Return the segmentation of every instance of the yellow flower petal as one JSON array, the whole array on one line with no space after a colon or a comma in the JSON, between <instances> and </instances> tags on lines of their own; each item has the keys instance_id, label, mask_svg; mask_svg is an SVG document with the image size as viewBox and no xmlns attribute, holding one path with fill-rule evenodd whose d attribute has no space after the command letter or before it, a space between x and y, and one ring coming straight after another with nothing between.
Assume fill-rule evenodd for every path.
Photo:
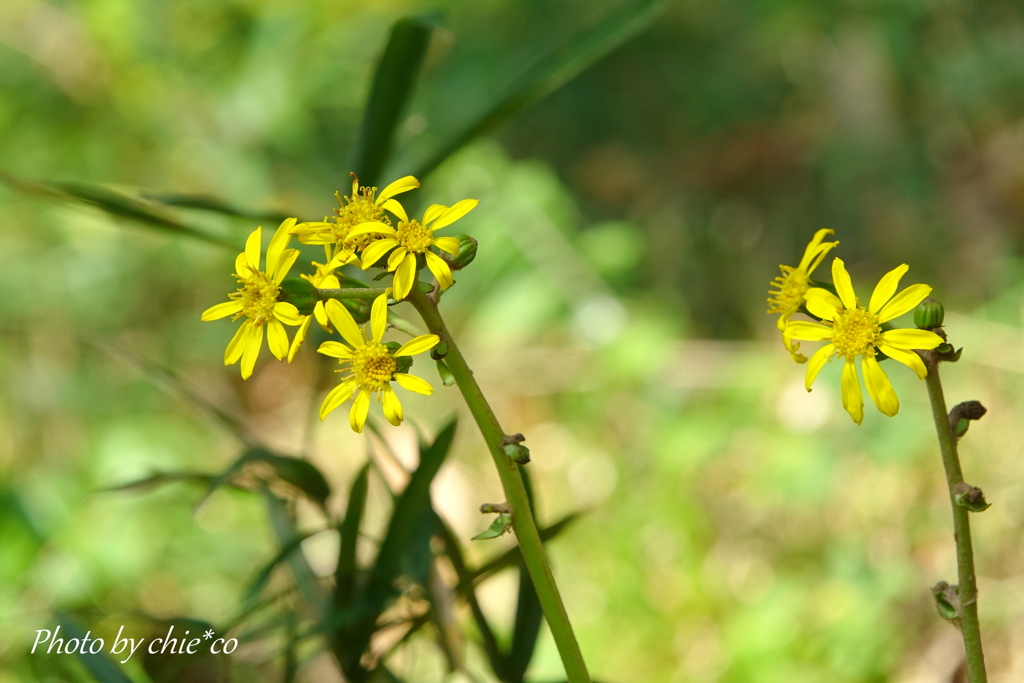
<instances>
[{"instance_id":1,"label":"yellow flower petal","mask_svg":"<svg viewBox=\"0 0 1024 683\"><path fill-rule=\"evenodd\" d=\"M357 387L356 382L351 380L342 383L329 392L322 404L319 413L321 421L325 419L327 415L347 400L356 391Z\"/></svg>"},{"instance_id":2,"label":"yellow flower petal","mask_svg":"<svg viewBox=\"0 0 1024 683\"><path fill-rule=\"evenodd\" d=\"M408 252L405 246L400 246L391 253L387 263L388 271L393 272L402 262Z\"/></svg>"},{"instance_id":3,"label":"yellow flower petal","mask_svg":"<svg viewBox=\"0 0 1024 683\"><path fill-rule=\"evenodd\" d=\"M248 336L241 360L241 374L243 379L247 379L252 375L255 364L262 346L264 331L264 325L252 326L252 331Z\"/></svg>"},{"instance_id":4,"label":"yellow flower petal","mask_svg":"<svg viewBox=\"0 0 1024 683\"><path fill-rule=\"evenodd\" d=\"M353 354L351 349L340 342L332 341L324 341L318 349L319 353L332 357L342 359L347 359L351 358Z\"/></svg>"},{"instance_id":5,"label":"yellow flower petal","mask_svg":"<svg viewBox=\"0 0 1024 683\"><path fill-rule=\"evenodd\" d=\"M891 417L897 414L899 407L899 401L886 374L874 357L865 355L862 361L862 367L866 387L869 395L880 412Z\"/></svg>"},{"instance_id":6,"label":"yellow flower petal","mask_svg":"<svg viewBox=\"0 0 1024 683\"><path fill-rule=\"evenodd\" d=\"M416 337L403 344L394 354L394 357L410 356L425 352L437 345L440 339L438 335L429 334Z\"/></svg>"},{"instance_id":7,"label":"yellow flower petal","mask_svg":"<svg viewBox=\"0 0 1024 683\"><path fill-rule=\"evenodd\" d=\"M373 242L363 249L362 255L361 268L365 270L374 265L388 250L393 248L399 244L398 241L392 238L386 238Z\"/></svg>"},{"instance_id":8,"label":"yellow flower petal","mask_svg":"<svg viewBox=\"0 0 1024 683\"><path fill-rule=\"evenodd\" d=\"M383 208L389 211L399 218L403 222L409 222L407 214L403 206L395 199L389 199L382 204L382 208Z\"/></svg>"},{"instance_id":9,"label":"yellow flower petal","mask_svg":"<svg viewBox=\"0 0 1024 683\"><path fill-rule=\"evenodd\" d=\"M403 420L403 411L400 401L390 385L386 385L382 391L382 404L384 415L392 425L399 426Z\"/></svg>"},{"instance_id":10,"label":"yellow flower petal","mask_svg":"<svg viewBox=\"0 0 1024 683\"><path fill-rule=\"evenodd\" d=\"M842 302L838 297L827 290L820 288L810 288L805 295L805 303L807 310L817 317L824 320L832 321L837 310L842 307Z\"/></svg>"},{"instance_id":11,"label":"yellow flower petal","mask_svg":"<svg viewBox=\"0 0 1024 683\"><path fill-rule=\"evenodd\" d=\"M262 234L262 228L259 227L251 233L247 239L245 248L245 252L247 265L259 271L260 265L260 258Z\"/></svg>"},{"instance_id":12,"label":"yellow flower petal","mask_svg":"<svg viewBox=\"0 0 1024 683\"><path fill-rule=\"evenodd\" d=\"M212 306L202 313L201 317L201 321L209 321L221 319L239 312L243 309L243 305L241 301L232 300Z\"/></svg>"},{"instance_id":13,"label":"yellow flower petal","mask_svg":"<svg viewBox=\"0 0 1024 683\"><path fill-rule=\"evenodd\" d=\"M828 243L822 243L825 236L829 234L834 234L834 230L829 229L818 230L806 249L798 269L803 271L809 275L818 267L830 250L838 246L839 242L835 241Z\"/></svg>"},{"instance_id":14,"label":"yellow flower petal","mask_svg":"<svg viewBox=\"0 0 1024 683\"><path fill-rule=\"evenodd\" d=\"M275 232L268 246L266 257L266 272L269 274L276 272L288 243L291 237L291 231L296 222L296 218L287 218L279 227Z\"/></svg>"},{"instance_id":15,"label":"yellow flower petal","mask_svg":"<svg viewBox=\"0 0 1024 683\"><path fill-rule=\"evenodd\" d=\"M241 357L246 347L248 336L252 330L252 326L248 320L245 320L239 327L235 334L227 346L224 357L224 365L230 365L236 363Z\"/></svg>"},{"instance_id":16,"label":"yellow flower petal","mask_svg":"<svg viewBox=\"0 0 1024 683\"><path fill-rule=\"evenodd\" d=\"M907 287L891 299L878 313L879 322L886 322L912 310L932 292L932 287L921 284L916 284Z\"/></svg>"},{"instance_id":17,"label":"yellow flower petal","mask_svg":"<svg viewBox=\"0 0 1024 683\"><path fill-rule=\"evenodd\" d=\"M922 359L916 352L904 349L900 349L883 342L878 347L880 350L892 359L901 363L911 368L921 380L927 378L927 369Z\"/></svg>"},{"instance_id":18,"label":"yellow flower petal","mask_svg":"<svg viewBox=\"0 0 1024 683\"><path fill-rule=\"evenodd\" d=\"M387 294L382 294L375 299L371 308L371 336L374 342L380 343L387 328L387 317L388 313L387 298Z\"/></svg>"},{"instance_id":19,"label":"yellow flower petal","mask_svg":"<svg viewBox=\"0 0 1024 683\"><path fill-rule=\"evenodd\" d=\"M288 352L287 362L292 363L300 347L304 341L312 320L314 316L305 316L303 321L294 336Z\"/></svg>"},{"instance_id":20,"label":"yellow flower petal","mask_svg":"<svg viewBox=\"0 0 1024 683\"><path fill-rule=\"evenodd\" d=\"M314 316L319 324L325 329L329 326L329 321L326 314L323 301L319 301L315 304L314 311Z\"/></svg>"},{"instance_id":21,"label":"yellow flower petal","mask_svg":"<svg viewBox=\"0 0 1024 683\"><path fill-rule=\"evenodd\" d=\"M394 228L384 223L376 221L372 221L359 224L353 227L347 235L346 239L350 239L357 236L368 234L382 234L390 236L394 236L396 232Z\"/></svg>"},{"instance_id":22,"label":"yellow flower petal","mask_svg":"<svg viewBox=\"0 0 1024 683\"><path fill-rule=\"evenodd\" d=\"M835 346L832 344L828 344L817 351L813 354L808 364L805 377L805 387L808 392L812 390L812 385L817 375L835 351Z\"/></svg>"},{"instance_id":23,"label":"yellow flower petal","mask_svg":"<svg viewBox=\"0 0 1024 683\"><path fill-rule=\"evenodd\" d=\"M327 314L334 327L353 348L362 348L365 344L362 333L351 314L341 303L333 299L329 299L325 305Z\"/></svg>"},{"instance_id":24,"label":"yellow flower petal","mask_svg":"<svg viewBox=\"0 0 1024 683\"><path fill-rule=\"evenodd\" d=\"M428 225L435 220L449 208L447 206L439 204L432 205L425 211L422 223L424 225Z\"/></svg>"},{"instance_id":25,"label":"yellow flower petal","mask_svg":"<svg viewBox=\"0 0 1024 683\"><path fill-rule=\"evenodd\" d=\"M807 357L799 353L800 343L795 344L789 339L782 335L782 339L784 346L790 354L792 359L799 364L807 363Z\"/></svg>"},{"instance_id":26,"label":"yellow flower petal","mask_svg":"<svg viewBox=\"0 0 1024 683\"><path fill-rule=\"evenodd\" d=\"M435 238L434 237L433 244L443 251L444 251L454 256L458 255L461 244L458 238L449 236L444 236Z\"/></svg>"},{"instance_id":27,"label":"yellow flower petal","mask_svg":"<svg viewBox=\"0 0 1024 683\"><path fill-rule=\"evenodd\" d=\"M898 287L899 281L909 268L908 264L903 264L889 272L880 279L873 292L870 300L868 310L873 313L877 313L892 297Z\"/></svg>"},{"instance_id":28,"label":"yellow flower petal","mask_svg":"<svg viewBox=\"0 0 1024 683\"><path fill-rule=\"evenodd\" d=\"M844 364L841 381L841 386L842 402L844 407L851 416L856 424L861 424L863 417L863 402L861 388L857 375L855 365L853 360L849 359Z\"/></svg>"},{"instance_id":29,"label":"yellow flower petal","mask_svg":"<svg viewBox=\"0 0 1024 683\"><path fill-rule=\"evenodd\" d=\"M425 251L426 264L429 269L437 279L443 291L447 289L454 283L452 272L447 263L433 252Z\"/></svg>"},{"instance_id":30,"label":"yellow flower petal","mask_svg":"<svg viewBox=\"0 0 1024 683\"><path fill-rule=\"evenodd\" d=\"M286 331L283 325L279 320L271 319L266 322L268 345L272 354L279 360L283 360L287 356L289 348L289 343Z\"/></svg>"},{"instance_id":31,"label":"yellow flower petal","mask_svg":"<svg viewBox=\"0 0 1024 683\"><path fill-rule=\"evenodd\" d=\"M430 384L421 378L412 375L401 373L396 373L393 378L405 389L413 392L429 396L434 392Z\"/></svg>"},{"instance_id":32,"label":"yellow flower petal","mask_svg":"<svg viewBox=\"0 0 1024 683\"><path fill-rule=\"evenodd\" d=\"M297 308L289 302L279 301L274 304L273 312L275 317L283 323L294 326L303 324L303 317L299 313Z\"/></svg>"},{"instance_id":33,"label":"yellow flower petal","mask_svg":"<svg viewBox=\"0 0 1024 683\"><path fill-rule=\"evenodd\" d=\"M282 255L276 270L269 271L268 273L274 283L279 285L287 275L300 253L298 249L288 249Z\"/></svg>"},{"instance_id":34,"label":"yellow flower petal","mask_svg":"<svg viewBox=\"0 0 1024 683\"><path fill-rule=\"evenodd\" d=\"M381 191L376 200L376 204L381 205L389 199L394 196L411 190L420 187L420 183L415 177L410 175L397 180L388 185Z\"/></svg>"},{"instance_id":35,"label":"yellow flower petal","mask_svg":"<svg viewBox=\"0 0 1024 683\"><path fill-rule=\"evenodd\" d=\"M369 393L365 391L360 391L353 402L349 416L351 428L357 433L361 433L367 418L369 406Z\"/></svg>"},{"instance_id":36,"label":"yellow flower petal","mask_svg":"<svg viewBox=\"0 0 1024 683\"><path fill-rule=\"evenodd\" d=\"M432 225L427 226L433 231L443 228L453 223L463 217L470 211L477 206L479 200L471 199L466 199L458 202L441 214Z\"/></svg>"},{"instance_id":37,"label":"yellow flower petal","mask_svg":"<svg viewBox=\"0 0 1024 683\"><path fill-rule=\"evenodd\" d=\"M394 293L395 300L403 300L408 296L417 279L416 258L414 254L407 254L401 263L397 268L393 279Z\"/></svg>"},{"instance_id":38,"label":"yellow flower petal","mask_svg":"<svg viewBox=\"0 0 1024 683\"><path fill-rule=\"evenodd\" d=\"M790 339L808 341L816 341L831 340L834 328L820 324L802 321L791 321L786 327L783 334Z\"/></svg>"},{"instance_id":39,"label":"yellow flower petal","mask_svg":"<svg viewBox=\"0 0 1024 683\"><path fill-rule=\"evenodd\" d=\"M236 256L235 269L235 273L243 277L249 274L250 272L248 265L246 253L244 251Z\"/></svg>"},{"instance_id":40,"label":"yellow flower petal","mask_svg":"<svg viewBox=\"0 0 1024 683\"><path fill-rule=\"evenodd\" d=\"M835 257L832 268L833 283L840 298L846 309L851 310L856 308L857 302L855 293L853 289L851 279L846 269L843 261Z\"/></svg>"},{"instance_id":41,"label":"yellow flower petal","mask_svg":"<svg viewBox=\"0 0 1024 683\"><path fill-rule=\"evenodd\" d=\"M895 329L881 333L881 339L884 344L895 348L911 350L915 349L930 350L944 342L937 334L928 330L908 329Z\"/></svg>"}]
</instances>

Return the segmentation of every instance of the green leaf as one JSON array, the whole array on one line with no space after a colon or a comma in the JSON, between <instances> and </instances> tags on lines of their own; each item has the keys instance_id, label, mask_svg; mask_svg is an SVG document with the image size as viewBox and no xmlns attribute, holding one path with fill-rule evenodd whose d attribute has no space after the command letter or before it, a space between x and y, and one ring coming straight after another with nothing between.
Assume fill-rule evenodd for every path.
<instances>
[{"instance_id":1,"label":"green leaf","mask_svg":"<svg viewBox=\"0 0 1024 683\"><path fill-rule=\"evenodd\" d=\"M82 204L98 209L114 217L127 219L167 233L187 236L237 251L241 251L242 243L212 235L192 226L187 225L152 203L133 198L102 186L76 182L53 182L31 181L19 178L6 172L0 171L0 180L15 190L38 197L55 201Z\"/></svg>"},{"instance_id":2,"label":"green leaf","mask_svg":"<svg viewBox=\"0 0 1024 683\"><path fill-rule=\"evenodd\" d=\"M251 582L242 599L242 604L240 608L243 612L249 612L255 608L259 602L262 592L276 567L300 547L302 542L319 532L308 534L296 535L289 541L281 546L277 555L264 565Z\"/></svg>"},{"instance_id":3,"label":"green leaf","mask_svg":"<svg viewBox=\"0 0 1024 683\"><path fill-rule=\"evenodd\" d=\"M217 475L194 472L183 471L181 472L157 473L141 479L122 484L111 486L100 490L107 492L135 490L149 490L165 484L183 482L204 484L208 487L215 484L221 478Z\"/></svg>"},{"instance_id":4,"label":"green leaf","mask_svg":"<svg viewBox=\"0 0 1024 683\"><path fill-rule=\"evenodd\" d=\"M306 460L278 455L262 448L253 448L243 455L228 471L235 471L245 465L252 463L264 463L270 466L277 477L298 489L313 501L324 507L331 492L329 484L319 469Z\"/></svg>"},{"instance_id":5,"label":"green leaf","mask_svg":"<svg viewBox=\"0 0 1024 683\"><path fill-rule=\"evenodd\" d=\"M326 613L326 607L324 597L316 582L316 577L302 553L290 553L286 559L293 573L300 593L314 613L321 617ZM273 494L265 483L261 483L261 492L265 501L272 528L282 550L292 544L298 536L291 516L288 512L283 501Z\"/></svg>"},{"instance_id":6,"label":"green leaf","mask_svg":"<svg viewBox=\"0 0 1024 683\"><path fill-rule=\"evenodd\" d=\"M80 648L75 654L78 659L89 673L93 679L100 683L132 683L131 679L121 670L119 666L107 658L102 651L94 654L87 652L82 653ZM78 639L80 645L87 632L69 615L59 611L56 615L62 630L61 636L67 639ZM94 639L90 637L90 646Z\"/></svg>"},{"instance_id":7,"label":"green leaf","mask_svg":"<svg viewBox=\"0 0 1024 683\"><path fill-rule=\"evenodd\" d=\"M379 616L396 593L394 584L401 572L407 551L420 537L423 517L433 520L433 512L430 501L430 485L447 456L456 431L456 421L452 420L438 435L432 444L420 450L420 463L402 494L397 498L388 527L370 575L366 590L361 597L366 607L365 616L355 625L338 633L337 638L347 640L346 652L339 659L346 676L352 680L364 680L366 673L358 661L369 645Z\"/></svg>"},{"instance_id":8,"label":"green leaf","mask_svg":"<svg viewBox=\"0 0 1024 683\"><path fill-rule=\"evenodd\" d=\"M500 513L493 521L487 530L473 537L472 540L487 540L497 538L503 535L511 529L512 517L510 513Z\"/></svg>"},{"instance_id":9,"label":"green leaf","mask_svg":"<svg viewBox=\"0 0 1024 683\"><path fill-rule=\"evenodd\" d=\"M437 19L435 15L420 15L401 19L393 25L389 41L374 75L370 93L353 149L351 166L364 186L377 185L381 173L390 155L395 131L412 95Z\"/></svg>"},{"instance_id":10,"label":"green leaf","mask_svg":"<svg viewBox=\"0 0 1024 683\"><path fill-rule=\"evenodd\" d=\"M479 583L494 574L519 562L521 556L518 547L513 547L490 560L476 570L470 573L473 583ZM578 518L579 513L570 513L557 522L547 527L540 529L540 538L545 542L553 539ZM460 591L462 586L460 580Z\"/></svg>"},{"instance_id":11,"label":"green leaf","mask_svg":"<svg viewBox=\"0 0 1024 683\"><path fill-rule=\"evenodd\" d=\"M519 583L516 612L511 649L507 659L508 663L508 682L513 683L522 683L535 649L543 617L543 611L533 584L525 566L521 564L519 568Z\"/></svg>"},{"instance_id":12,"label":"green leaf","mask_svg":"<svg viewBox=\"0 0 1024 683\"><path fill-rule=\"evenodd\" d=\"M172 193L141 193L143 199L161 204L183 208L200 210L259 221L267 221L278 224L291 217L285 214L271 211L255 211L237 208L215 197L207 195L195 195Z\"/></svg>"},{"instance_id":13,"label":"green leaf","mask_svg":"<svg viewBox=\"0 0 1024 683\"><path fill-rule=\"evenodd\" d=\"M418 167L413 175L422 180L454 153L474 138L487 132L557 89L631 38L648 28L668 4L666 0L638 0L626 4L609 14L592 26L570 37L542 56L508 84L496 101L441 145L436 152Z\"/></svg>"},{"instance_id":14,"label":"green leaf","mask_svg":"<svg viewBox=\"0 0 1024 683\"><path fill-rule=\"evenodd\" d=\"M507 667L505 656L500 649L495 636L476 596L472 575L467 568L461 546L455 533L439 516L435 515L435 521L444 544L446 553L458 578L458 583L455 589L457 593L463 596L470 608L480 634L484 651L496 676L502 678Z\"/></svg>"},{"instance_id":15,"label":"green leaf","mask_svg":"<svg viewBox=\"0 0 1024 683\"><path fill-rule=\"evenodd\" d=\"M336 609L342 609L352 604L355 584L358 536L365 508L368 492L369 462L360 471L351 488L344 520L339 528L341 536L338 561L335 574L335 590L333 603Z\"/></svg>"}]
</instances>

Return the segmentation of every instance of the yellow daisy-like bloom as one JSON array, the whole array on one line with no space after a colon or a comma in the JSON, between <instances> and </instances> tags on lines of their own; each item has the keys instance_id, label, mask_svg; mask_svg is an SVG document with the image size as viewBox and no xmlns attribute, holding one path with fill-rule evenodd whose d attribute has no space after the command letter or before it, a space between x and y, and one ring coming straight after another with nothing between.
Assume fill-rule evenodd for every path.
<instances>
[{"instance_id":1,"label":"yellow daisy-like bloom","mask_svg":"<svg viewBox=\"0 0 1024 683\"><path fill-rule=\"evenodd\" d=\"M829 251L837 246L840 242L823 242L826 235L835 234L830 228L818 230L806 248L802 259L797 267L779 265L782 275L774 279L770 284L773 290L769 290L770 297L767 301L770 305L769 314L779 313L778 326L780 331L784 330L790 319L805 303L805 295L810 288L810 275L820 264ZM795 362L806 363L808 359L798 352L799 344L793 344L791 340L783 336L783 343Z\"/></svg>"},{"instance_id":2,"label":"yellow daisy-like bloom","mask_svg":"<svg viewBox=\"0 0 1024 683\"><path fill-rule=\"evenodd\" d=\"M379 222L390 226L390 219L385 212L394 196L419 187L419 182L414 176L407 176L388 185L377 196L377 187L360 186L357 177L353 174L352 195L343 197L335 193L341 208L335 209L337 215L333 221L307 222L295 226L293 232L302 244L324 244L328 252L328 266L333 269L351 262L356 254L378 238L374 233L352 234L352 228L368 222Z\"/></svg>"},{"instance_id":3,"label":"yellow daisy-like bloom","mask_svg":"<svg viewBox=\"0 0 1024 683\"><path fill-rule=\"evenodd\" d=\"M344 377L341 383L327 395L320 409L321 420L355 394L349 415L350 427L360 434L367 418L371 393L376 395L390 424L398 426L403 420L402 406L390 383L396 380L404 389L425 395L432 395L432 386L421 378L399 371L410 364L406 357L427 351L438 343L440 337L432 334L415 337L394 351L381 342L387 326L387 293L375 299L371 309L369 338L343 305L332 299L326 303L327 316L349 345L333 341L323 342L318 352L339 359Z\"/></svg>"},{"instance_id":4,"label":"yellow daisy-like bloom","mask_svg":"<svg viewBox=\"0 0 1024 683\"><path fill-rule=\"evenodd\" d=\"M329 321L325 313L324 302L317 300L312 315L302 316L302 322L293 339L287 358L289 364L293 361L300 347L305 340L311 322L314 317L323 328L329 330ZM317 272L313 275L300 274L300 277L307 280L315 287L319 289L328 288L340 288L340 281L334 273L334 268L316 262L312 262ZM330 261L331 249L330 245L325 245L325 252L327 252L327 260Z\"/></svg>"},{"instance_id":5,"label":"yellow daisy-like bloom","mask_svg":"<svg viewBox=\"0 0 1024 683\"><path fill-rule=\"evenodd\" d=\"M266 254L266 270L260 270L262 227L258 228L249 235L245 249L236 259L234 276L240 285L237 291L228 295L231 300L211 307L202 314L201 321L211 321L234 315L233 319L246 318L228 345L224 357L225 366L241 361L241 373L244 380L250 377L262 346L265 329L269 348L276 358L283 360L289 352L288 338L283 324L301 325L302 319L293 303L278 301L281 283L299 255L299 250L287 248L296 219L290 217L280 225L270 242Z\"/></svg>"},{"instance_id":6,"label":"yellow daisy-like bloom","mask_svg":"<svg viewBox=\"0 0 1024 683\"><path fill-rule=\"evenodd\" d=\"M893 416L898 412L899 402L890 382L876 358L879 351L914 370L920 379L927 377L927 370L916 350L931 350L944 341L932 331L917 329L893 329L883 332L881 325L912 310L931 293L932 288L922 284L914 284L896 293L901 278L908 270L906 263L884 275L873 291L867 308L863 307L855 295L850 278L842 260L835 258L832 268L833 280L839 296L820 288L811 288L806 294L806 306L811 313L823 320L823 324L799 321L790 321L783 332L786 338L809 341L829 341L826 345L812 355L806 371L805 386L808 391L822 367L833 355L845 359L841 382L842 400L844 407L858 425L863 420L863 399L854 360L858 356L862 357L861 367L868 392L876 407L885 415Z\"/></svg>"},{"instance_id":7,"label":"yellow daisy-like bloom","mask_svg":"<svg viewBox=\"0 0 1024 683\"><path fill-rule=\"evenodd\" d=\"M460 245L458 237L434 237L434 231L451 225L477 206L479 200L465 199L450 207L442 205L432 205L426 210L422 221L410 220L401 204L393 199L384 206L399 218L398 228L379 222L365 223L354 228L350 235L381 234L385 237L370 244L362 251L362 267L365 271L390 250L394 249L387 262L388 270L395 273L393 282L395 299L401 300L407 297L417 278L417 256L423 254L427 266L437 279L443 291L454 283L452 272L448 264L429 248L435 247L454 256L458 256Z\"/></svg>"}]
</instances>

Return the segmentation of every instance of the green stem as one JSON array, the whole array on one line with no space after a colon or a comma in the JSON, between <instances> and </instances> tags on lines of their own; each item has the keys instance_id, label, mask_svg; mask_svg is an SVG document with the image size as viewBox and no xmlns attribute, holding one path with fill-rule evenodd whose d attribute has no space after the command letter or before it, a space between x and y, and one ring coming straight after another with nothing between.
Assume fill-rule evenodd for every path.
<instances>
[{"instance_id":1,"label":"green stem","mask_svg":"<svg viewBox=\"0 0 1024 683\"><path fill-rule=\"evenodd\" d=\"M964 481L958 455L956 441L949 426L949 418L938 370L938 360L933 357L927 358L928 372L926 380L945 471L953 515L958 572L958 595L960 599L960 628L965 648L968 678L969 683L987 683L977 607L977 588L968 510L956 503L954 489Z\"/></svg>"},{"instance_id":2,"label":"green stem","mask_svg":"<svg viewBox=\"0 0 1024 683\"><path fill-rule=\"evenodd\" d=\"M420 314L429 330L447 342L448 350L445 359L487 444L498 472L508 502L512 511L512 524L523 559L535 588L545 616L564 665L569 683L590 683L589 675L552 573L551 567L530 506L522 477L518 467L503 451L504 432L446 326L434 302L414 287L408 298Z\"/></svg>"}]
</instances>

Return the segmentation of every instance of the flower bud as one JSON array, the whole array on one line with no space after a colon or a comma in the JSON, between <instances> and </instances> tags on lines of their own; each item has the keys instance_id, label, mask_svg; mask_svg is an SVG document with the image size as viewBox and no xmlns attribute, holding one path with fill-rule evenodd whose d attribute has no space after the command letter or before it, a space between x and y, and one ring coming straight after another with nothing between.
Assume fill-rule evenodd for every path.
<instances>
[{"instance_id":1,"label":"flower bud","mask_svg":"<svg viewBox=\"0 0 1024 683\"><path fill-rule=\"evenodd\" d=\"M297 278L286 278L281 283L277 301L284 301L292 304L297 308L300 315L311 315L318 300L316 288L308 280Z\"/></svg>"},{"instance_id":2,"label":"flower bud","mask_svg":"<svg viewBox=\"0 0 1024 683\"><path fill-rule=\"evenodd\" d=\"M920 329L932 329L941 327L944 319L944 308L941 303L931 298L927 298L914 309L914 323Z\"/></svg>"},{"instance_id":3,"label":"flower bud","mask_svg":"<svg viewBox=\"0 0 1024 683\"><path fill-rule=\"evenodd\" d=\"M475 239L468 235L463 234L455 235L460 242L460 248L457 256L452 256L446 252L442 252L441 257L448 264L452 271L460 270L466 267L475 259L478 243Z\"/></svg>"}]
</instances>

